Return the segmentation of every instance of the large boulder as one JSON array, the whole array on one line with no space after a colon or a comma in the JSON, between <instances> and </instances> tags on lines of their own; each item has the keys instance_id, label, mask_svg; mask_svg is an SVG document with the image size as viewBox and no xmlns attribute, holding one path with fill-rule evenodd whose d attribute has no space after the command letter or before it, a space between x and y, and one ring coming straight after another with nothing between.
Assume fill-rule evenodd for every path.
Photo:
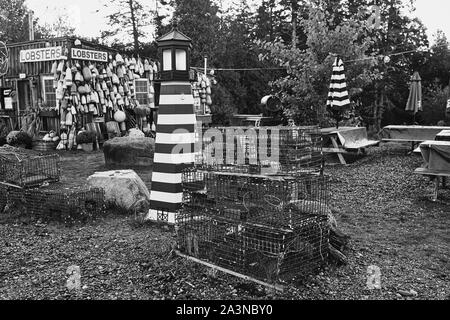
<instances>
[{"instance_id":1,"label":"large boulder","mask_svg":"<svg viewBox=\"0 0 450 320\"><path fill-rule=\"evenodd\" d=\"M130 168L138 166L152 166L155 142L153 138L145 137L116 137L109 140L104 143L103 148L106 166L120 168Z\"/></svg>"},{"instance_id":2,"label":"large boulder","mask_svg":"<svg viewBox=\"0 0 450 320\"><path fill-rule=\"evenodd\" d=\"M148 207L150 200L150 194L148 189L140 177L132 170L111 170L113 171L96 172L87 179L89 185L95 187L102 188L105 192L105 198L108 203L115 205L128 211L135 211L139 212L148 211Z\"/></svg>"}]
</instances>

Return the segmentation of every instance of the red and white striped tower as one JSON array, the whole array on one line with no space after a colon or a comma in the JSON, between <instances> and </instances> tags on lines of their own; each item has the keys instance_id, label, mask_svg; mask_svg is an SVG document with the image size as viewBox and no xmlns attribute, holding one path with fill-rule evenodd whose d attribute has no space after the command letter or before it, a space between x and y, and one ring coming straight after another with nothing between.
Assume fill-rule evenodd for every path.
<instances>
[{"instance_id":1,"label":"red and white striped tower","mask_svg":"<svg viewBox=\"0 0 450 320\"><path fill-rule=\"evenodd\" d=\"M158 118L156 128L156 136L150 200L150 209L146 219L173 224L176 220L176 213L181 208L183 194L181 182L181 173L184 168L194 165L194 150L196 117L194 111L194 101L189 80L189 67L191 40L175 28L171 31L157 40L158 48L161 64L161 71L160 75L161 83Z\"/></svg>"}]
</instances>

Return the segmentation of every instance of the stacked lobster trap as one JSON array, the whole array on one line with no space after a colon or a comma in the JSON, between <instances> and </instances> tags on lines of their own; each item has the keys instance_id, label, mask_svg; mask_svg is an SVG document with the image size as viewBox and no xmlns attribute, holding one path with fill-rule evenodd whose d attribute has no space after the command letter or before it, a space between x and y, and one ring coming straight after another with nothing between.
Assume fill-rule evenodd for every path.
<instances>
[{"instance_id":1,"label":"stacked lobster trap","mask_svg":"<svg viewBox=\"0 0 450 320\"><path fill-rule=\"evenodd\" d=\"M322 152L322 139L319 128L315 126L307 126L303 127L257 127L253 128L233 127L202 128L201 135L197 134L197 138L201 145L201 151L196 154L196 167L203 170L237 173L264 174L271 175L276 174L295 175L322 172L324 163L324 158Z\"/></svg>"},{"instance_id":2,"label":"stacked lobster trap","mask_svg":"<svg viewBox=\"0 0 450 320\"><path fill-rule=\"evenodd\" d=\"M327 181L323 174L323 160L319 138L314 127L303 128L279 128L278 141L271 140L276 145L268 145L273 151L276 146L280 155L279 160L268 164L264 163L260 153L254 149L259 147L259 141L246 144L238 142L241 137L235 139L235 147L227 150L235 153L242 152L239 148L246 150L247 158L255 157L257 162L219 164L208 161L205 156L194 168L183 171L183 208L177 216L178 249L185 254L233 271L272 283L291 279L309 274L325 263L328 257L328 242L329 242ZM292 130L297 130L294 138Z\"/></svg>"},{"instance_id":3,"label":"stacked lobster trap","mask_svg":"<svg viewBox=\"0 0 450 320\"><path fill-rule=\"evenodd\" d=\"M105 209L105 199L104 190L87 186L67 186L60 182L60 160L57 154L46 155L30 150L6 146L0 148L0 213L11 213L23 215L29 215L41 218L56 220L67 223L83 220L103 213Z\"/></svg>"}]
</instances>

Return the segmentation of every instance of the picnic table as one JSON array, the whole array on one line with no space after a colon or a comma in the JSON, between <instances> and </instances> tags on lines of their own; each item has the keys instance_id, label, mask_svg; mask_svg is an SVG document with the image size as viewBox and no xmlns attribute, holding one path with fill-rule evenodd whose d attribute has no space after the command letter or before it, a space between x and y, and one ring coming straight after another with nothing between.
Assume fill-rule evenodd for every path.
<instances>
[{"instance_id":1,"label":"picnic table","mask_svg":"<svg viewBox=\"0 0 450 320\"><path fill-rule=\"evenodd\" d=\"M322 151L325 153L337 154L339 160L341 164L347 164L343 154L365 154L365 148L378 145L380 141L376 140L369 140L367 134L366 127L343 127L337 128L333 127L331 128L325 128L319 129L323 139L323 144Z\"/></svg>"},{"instance_id":2,"label":"picnic table","mask_svg":"<svg viewBox=\"0 0 450 320\"><path fill-rule=\"evenodd\" d=\"M428 176L434 180L434 190L432 198L433 201L436 201L440 182L442 180L443 187L445 187L446 181L446 177L450 177L450 141L434 140L428 140L423 142L419 145L422 156L424 160L424 165L421 167L416 169L414 173L422 175Z\"/></svg>"},{"instance_id":3,"label":"picnic table","mask_svg":"<svg viewBox=\"0 0 450 320\"><path fill-rule=\"evenodd\" d=\"M450 127L440 126L431 126L409 125L389 125L384 127L380 130L379 135L381 141L388 142L406 142L411 143L411 150L414 150L416 145L424 141L429 140L434 140L437 134L444 130L450 130Z\"/></svg>"},{"instance_id":4,"label":"picnic table","mask_svg":"<svg viewBox=\"0 0 450 320\"><path fill-rule=\"evenodd\" d=\"M271 119L271 117L263 117L262 113L260 114L233 114L232 123L235 126L252 126L259 127L261 122L262 121Z\"/></svg>"},{"instance_id":5,"label":"picnic table","mask_svg":"<svg viewBox=\"0 0 450 320\"><path fill-rule=\"evenodd\" d=\"M450 141L450 130L442 130L438 133L437 133L434 140L439 141ZM418 147L412 151L417 154L419 154L421 153L420 146L416 146Z\"/></svg>"},{"instance_id":6,"label":"picnic table","mask_svg":"<svg viewBox=\"0 0 450 320\"><path fill-rule=\"evenodd\" d=\"M442 141L450 141L450 130L442 130L436 135L435 140Z\"/></svg>"}]
</instances>

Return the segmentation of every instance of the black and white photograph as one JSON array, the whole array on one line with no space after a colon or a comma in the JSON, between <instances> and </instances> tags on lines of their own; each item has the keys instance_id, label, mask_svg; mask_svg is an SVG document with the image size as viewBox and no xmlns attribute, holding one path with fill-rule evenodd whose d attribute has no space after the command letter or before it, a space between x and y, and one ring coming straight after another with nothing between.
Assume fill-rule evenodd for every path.
<instances>
[{"instance_id":1,"label":"black and white photograph","mask_svg":"<svg viewBox=\"0 0 450 320\"><path fill-rule=\"evenodd\" d=\"M288 303L297 313L305 302L382 300L387 301L450 301L450 0L0 0L0 301L145 301L158 304L163 316L210 318L276 316L287 310L279 302Z\"/></svg>"}]
</instances>

